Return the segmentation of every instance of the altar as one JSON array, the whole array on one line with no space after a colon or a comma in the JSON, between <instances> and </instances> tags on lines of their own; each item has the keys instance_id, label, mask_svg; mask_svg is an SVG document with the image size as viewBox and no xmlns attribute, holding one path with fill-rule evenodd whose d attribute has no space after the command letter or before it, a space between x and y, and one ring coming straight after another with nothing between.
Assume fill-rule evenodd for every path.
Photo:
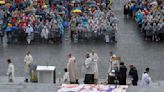
<instances>
[{"instance_id":1,"label":"altar","mask_svg":"<svg viewBox=\"0 0 164 92\"><path fill-rule=\"evenodd\" d=\"M56 70L56 67L54 66L37 66L37 70L36 68L38 79L38 83L56 83L56 72L55 74Z\"/></svg>"}]
</instances>

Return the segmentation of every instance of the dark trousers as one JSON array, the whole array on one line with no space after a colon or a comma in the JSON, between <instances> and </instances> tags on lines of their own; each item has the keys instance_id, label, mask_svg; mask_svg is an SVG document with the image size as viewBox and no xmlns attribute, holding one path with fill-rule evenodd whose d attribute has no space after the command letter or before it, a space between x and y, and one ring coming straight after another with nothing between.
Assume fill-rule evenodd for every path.
<instances>
[{"instance_id":1,"label":"dark trousers","mask_svg":"<svg viewBox=\"0 0 164 92\"><path fill-rule=\"evenodd\" d=\"M70 82L70 84L78 84L75 82Z\"/></svg>"},{"instance_id":2,"label":"dark trousers","mask_svg":"<svg viewBox=\"0 0 164 92\"><path fill-rule=\"evenodd\" d=\"M0 44L3 43L3 36L0 36Z\"/></svg>"},{"instance_id":3,"label":"dark trousers","mask_svg":"<svg viewBox=\"0 0 164 92\"><path fill-rule=\"evenodd\" d=\"M85 74L85 78L84 83L87 84L94 84L94 74Z\"/></svg>"},{"instance_id":4,"label":"dark trousers","mask_svg":"<svg viewBox=\"0 0 164 92\"><path fill-rule=\"evenodd\" d=\"M70 84L79 84L78 80L77 78L76 82L71 82L70 80Z\"/></svg>"},{"instance_id":5,"label":"dark trousers","mask_svg":"<svg viewBox=\"0 0 164 92\"><path fill-rule=\"evenodd\" d=\"M121 78L123 79L119 79L119 85L126 85L126 78Z\"/></svg>"},{"instance_id":6,"label":"dark trousers","mask_svg":"<svg viewBox=\"0 0 164 92\"><path fill-rule=\"evenodd\" d=\"M133 86L137 86L137 81L133 80L132 81Z\"/></svg>"}]
</instances>

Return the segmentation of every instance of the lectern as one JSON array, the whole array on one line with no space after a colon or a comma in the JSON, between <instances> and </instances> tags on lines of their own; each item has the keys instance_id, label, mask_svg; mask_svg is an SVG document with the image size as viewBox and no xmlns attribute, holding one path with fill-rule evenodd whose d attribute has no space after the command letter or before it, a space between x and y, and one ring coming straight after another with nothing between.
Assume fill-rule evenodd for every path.
<instances>
[{"instance_id":1,"label":"lectern","mask_svg":"<svg viewBox=\"0 0 164 92\"><path fill-rule=\"evenodd\" d=\"M36 71L37 69L38 83L56 83L56 67L54 66L37 66L37 67Z\"/></svg>"}]
</instances>

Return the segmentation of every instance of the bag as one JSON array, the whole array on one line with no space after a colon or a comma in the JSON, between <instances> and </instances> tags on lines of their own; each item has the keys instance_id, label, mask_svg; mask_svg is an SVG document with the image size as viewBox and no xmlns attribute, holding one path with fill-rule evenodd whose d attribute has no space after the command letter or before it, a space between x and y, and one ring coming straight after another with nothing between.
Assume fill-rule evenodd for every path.
<instances>
[{"instance_id":1,"label":"bag","mask_svg":"<svg viewBox=\"0 0 164 92\"><path fill-rule=\"evenodd\" d=\"M133 79L130 75L127 79L127 83L128 85L132 85L132 81Z\"/></svg>"},{"instance_id":2,"label":"bag","mask_svg":"<svg viewBox=\"0 0 164 92\"><path fill-rule=\"evenodd\" d=\"M37 75L36 71L32 71L31 80L31 82L37 83L38 81Z\"/></svg>"},{"instance_id":3,"label":"bag","mask_svg":"<svg viewBox=\"0 0 164 92\"><path fill-rule=\"evenodd\" d=\"M33 64L28 64L30 65L31 75L31 82L35 82L34 83L38 82L37 73L36 71L37 65Z\"/></svg>"}]
</instances>

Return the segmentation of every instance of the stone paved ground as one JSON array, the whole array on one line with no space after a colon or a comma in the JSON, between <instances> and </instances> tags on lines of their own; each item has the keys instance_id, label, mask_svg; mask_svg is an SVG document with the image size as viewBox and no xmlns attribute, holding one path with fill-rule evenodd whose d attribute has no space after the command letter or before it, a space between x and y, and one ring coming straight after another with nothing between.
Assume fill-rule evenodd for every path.
<instances>
[{"instance_id":1,"label":"stone paved ground","mask_svg":"<svg viewBox=\"0 0 164 92\"><path fill-rule=\"evenodd\" d=\"M57 92L58 86L59 85L53 84L16 84L18 85L14 84L3 84L5 85L0 85L0 92Z\"/></svg>"},{"instance_id":2,"label":"stone paved ground","mask_svg":"<svg viewBox=\"0 0 164 92\"><path fill-rule=\"evenodd\" d=\"M3 76L0 76L0 92L56 92L59 86L58 82L57 84L46 84L32 83L24 83L24 78L22 77L17 77L15 78L15 82L13 83L8 83L7 81L7 77Z\"/></svg>"}]
</instances>

